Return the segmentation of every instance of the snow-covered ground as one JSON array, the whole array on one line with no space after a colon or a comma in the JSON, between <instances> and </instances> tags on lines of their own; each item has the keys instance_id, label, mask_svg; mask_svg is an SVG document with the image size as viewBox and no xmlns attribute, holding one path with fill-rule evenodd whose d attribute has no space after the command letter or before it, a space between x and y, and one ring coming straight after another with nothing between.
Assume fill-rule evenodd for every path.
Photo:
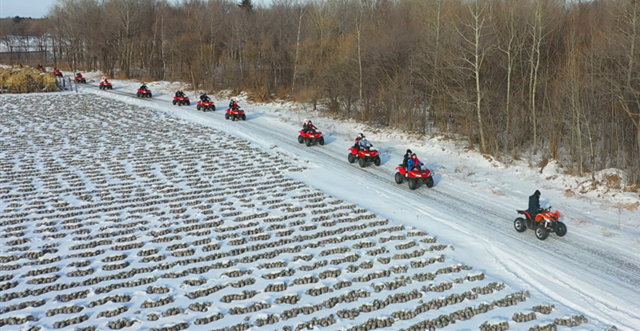
<instances>
[{"instance_id":1,"label":"snow-covered ground","mask_svg":"<svg viewBox=\"0 0 640 331\"><path fill-rule=\"evenodd\" d=\"M147 83L155 96L151 99L135 99L136 82L114 81L114 91L99 91L92 82L77 94L66 93L31 96L0 96L0 113L0 220L3 268L0 272L0 299L7 305L44 299L44 305L0 313L0 318L33 316L40 320L4 328L15 331L34 324L50 330L56 322L86 313L88 318L77 327L94 325L103 330L120 318L140 321L127 329L158 328L186 321L192 330L219 329L245 323L252 330L282 330L312 321L334 324L314 326L320 330L348 329L378 317L394 324L383 329L398 330L441 318L468 307L484 308L443 328L450 330L472 330L484 323L508 322L509 329L522 330L581 314L589 321L573 328L557 325L558 329L603 329L613 325L624 330L640 330L640 268L638 194L600 190L580 192L584 180L562 175L557 162L536 170L523 161L505 165L464 148L449 140L423 138L315 116L294 104L252 104L238 98L248 115L247 121L233 122L223 119L229 96L217 96L217 111L204 113L190 107L171 106L170 99L179 83ZM544 204L560 209L570 232L564 237L537 241L532 231L517 233L513 227L516 209L526 209L527 197L540 188ZM394 170L406 148L412 148L435 173L436 185L430 189L423 186L414 191L393 182ZM360 131L382 152L382 165L363 168L346 162L347 149ZM326 135L326 145L306 147L295 140L302 118L311 118ZM81 283L76 287L11 299L6 296L33 288L31 281L55 284ZM519 324L513 320L514 313L529 313L546 303L555 307L550 314L537 313L537 319ZM93 306L89 303L114 294L131 295L127 302ZM47 316L48 310L76 304L82 313ZM56 301L56 295L89 290L87 297L65 302ZM143 301L170 297L172 301L155 308L140 308ZM130 284L103 294L107 285L149 279L149 284ZM100 280L95 277L115 275L125 270L132 278L120 280ZM127 310L113 317L99 317L99 312L127 306ZM485 305L508 297L509 306L486 310ZM296 304L280 304L275 300L290 295L301 296ZM227 295L244 293L251 298L220 302ZM62 259L33 267L27 263L58 256ZM328 298L349 295L351 302L329 303ZM194 324L207 315L222 319L203 325ZM259 328L257 320L276 317L279 321ZM207 283L187 286L183 281L204 277ZM69 271L94 269L92 274L69 276ZM201 289L211 291L192 300L187 295ZM201 312L194 302L212 303L207 312ZM241 314L234 308L252 306L255 312ZM70 257L80 252L99 253L94 257ZM146 260L144 254L155 247L159 251ZM306 312L284 320L298 308ZM46 244L55 249L40 257ZM309 283L305 276L316 276L318 281ZM96 248L76 245L94 243Z\"/></svg>"}]
</instances>

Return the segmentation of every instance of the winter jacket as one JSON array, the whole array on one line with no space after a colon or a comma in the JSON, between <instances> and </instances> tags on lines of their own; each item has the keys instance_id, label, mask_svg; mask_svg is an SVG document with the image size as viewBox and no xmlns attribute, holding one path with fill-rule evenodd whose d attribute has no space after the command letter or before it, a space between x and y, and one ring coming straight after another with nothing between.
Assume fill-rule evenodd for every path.
<instances>
[{"instance_id":1,"label":"winter jacket","mask_svg":"<svg viewBox=\"0 0 640 331\"><path fill-rule=\"evenodd\" d=\"M359 140L358 145L363 149L367 149L373 146L372 145L366 138L365 138L363 138Z\"/></svg>"},{"instance_id":2,"label":"winter jacket","mask_svg":"<svg viewBox=\"0 0 640 331\"><path fill-rule=\"evenodd\" d=\"M205 94L204 94L200 96L200 100L203 102L209 102L210 98Z\"/></svg>"},{"instance_id":3,"label":"winter jacket","mask_svg":"<svg viewBox=\"0 0 640 331\"><path fill-rule=\"evenodd\" d=\"M414 157L407 159L408 170L412 170L414 167L418 167L423 165L423 163L419 161L419 160L417 157L413 158Z\"/></svg>"},{"instance_id":4,"label":"winter jacket","mask_svg":"<svg viewBox=\"0 0 640 331\"><path fill-rule=\"evenodd\" d=\"M540 208L539 197L535 194L534 194L529 197L529 206L527 211L528 211L532 218L533 219L535 219L535 217L538 213Z\"/></svg>"}]
</instances>

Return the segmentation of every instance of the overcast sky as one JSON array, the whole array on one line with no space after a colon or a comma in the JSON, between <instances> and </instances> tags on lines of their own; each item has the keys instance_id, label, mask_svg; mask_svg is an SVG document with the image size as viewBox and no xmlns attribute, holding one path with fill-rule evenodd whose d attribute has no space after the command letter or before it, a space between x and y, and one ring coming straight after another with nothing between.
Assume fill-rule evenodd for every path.
<instances>
[{"instance_id":1,"label":"overcast sky","mask_svg":"<svg viewBox=\"0 0 640 331\"><path fill-rule=\"evenodd\" d=\"M22 17L43 18L48 12L49 7L57 0L0 0L0 18L13 17L18 16ZM270 4L272 0L253 0L254 3Z\"/></svg>"}]
</instances>

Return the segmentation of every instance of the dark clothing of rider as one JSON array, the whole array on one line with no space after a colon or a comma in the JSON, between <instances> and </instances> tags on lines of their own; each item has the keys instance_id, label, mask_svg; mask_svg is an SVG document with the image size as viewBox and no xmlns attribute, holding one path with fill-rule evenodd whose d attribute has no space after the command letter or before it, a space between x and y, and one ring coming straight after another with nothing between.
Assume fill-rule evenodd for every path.
<instances>
[{"instance_id":1,"label":"dark clothing of rider","mask_svg":"<svg viewBox=\"0 0 640 331\"><path fill-rule=\"evenodd\" d=\"M307 133L310 132L315 132L316 128L317 129L310 121L307 123L303 124L303 132Z\"/></svg>"},{"instance_id":2,"label":"dark clothing of rider","mask_svg":"<svg viewBox=\"0 0 640 331\"><path fill-rule=\"evenodd\" d=\"M536 190L533 195L532 194L529 198L529 206L527 212L531 215L531 219L535 219L535 217L538 213L540 209L540 207L539 198L541 194L540 191Z\"/></svg>"},{"instance_id":3,"label":"dark clothing of rider","mask_svg":"<svg viewBox=\"0 0 640 331\"><path fill-rule=\"evenodd\" d=\"M238 110L239 108L239 107L237 103L238 102L232 101L231 101L229 105L229 108L233 110Z\"/></svg>"},{"instance_id":4,"label":"dark clothing of rider","mask_svg":"<svg viewBox=\"0 0 640 331\"><path fill-rule=\"evenodd\" d=\"M210 99L206 94L202 94L200 97L200 100L203 102L209 102L210 100Z\"/></svg>"},{"instance_id":5,"label":"dark clothing of rider","mask_svg":"<svg viewBox=\"0 0 640 331\"><path fill-rule=\"evenodd\" d=\"M147 90L148 89L146 85L142 84L144 85L141 85L139 89L143 90Z\"/></svg>"},{"instance_id":6,"label":"dark clothing of rider","mask_svg":"<svg viewBox=\"0 0 640 331\"><path fill-rule=\"evenodd\" d=\"M175 94L176 97L184 97L184 92L180 91L177 91Z\"/></svg>"}]
</instances>

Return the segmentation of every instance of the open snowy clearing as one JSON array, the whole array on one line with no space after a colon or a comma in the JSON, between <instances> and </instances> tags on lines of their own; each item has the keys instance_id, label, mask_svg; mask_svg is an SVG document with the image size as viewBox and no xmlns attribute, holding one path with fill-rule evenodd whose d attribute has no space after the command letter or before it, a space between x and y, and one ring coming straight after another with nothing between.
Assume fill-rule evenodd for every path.
<instances>
[{"instance_id":1,"label":"open snowy clearing","mask_svg":"<svg viewBox=\"0 0 640 331\"><path fill-rule=\"evenodd\" d=\"M88 315L77 327L94 325L103 330L122 317L135 322L127 329L148 329L188 323L191 329L218 329L246 323L246 328L269 330L302 327L311 320L320 329L337 331L370 322L393 331L428 322L445 324L451 313L473 306L445 330L477 329L483 323L509 322L509 329L525 329L582 313L590 321L572 329L602 329L613 324L622 329L636 329L640 325L638 249L632 228L638 217L636 210L614 210L582 201L578 207L551 184L542 191L564 214L570 233L561 239L552 234L545 242L538 241L530 230L520 235L513 228L514 209L526 208L526 198L537 186L518 182L536 178L523 167L500 168L504 176L489 173L494 164L470 153L460 154L445 142L429 142L433 146L411 147L437 171L435 188L412 191L393 182L394 168L405 146L396 141L400 135L365 134L383 153L383 164L362 169L346 162L346 151L355 133L353 125L322 119L313 121L328 134L326 146L305 147L296 141L299 117L276 106L247 106L248 120L240 123L225 121L221 111L202 113L191 107L170 106L169 86L151 83L154 99L133 99L134 84L114 81L114 93L88 88L82 90L154 109L138 108L115 101L82 95L3 96L1 145L2 177L0 204L2 230L3 286L0 296L34 287L26 282L51 285L79 283L70 289L59 288L5 301L9 304L43 300L43 305L4 312L0 318L32 316L40 320L13 326L16 331L32 324L48 329L73 316ZM536 321L515 323L513 313L529 313L547 303L556 306L549 315L538 312ZM83 310L75 315L47 315L47 311L65 306ZM68 303L55 300L56 295L88 291ZM126 302L95 303L109 296ZM605 218L617 215L621 228L611 228L616 223ZM281 303L296 296L301 297L295 305ZM511 305L487 310L492 302ZM97 277L121 274L117 281ZM344 303L326 300L343 295ZM45 265L29 265L29 261L44 261ZM163 303L141 305L148 299ZM598 232L604 226L613 236ZM216 100L220 111L227 102ZM106 316L98 316L104 310L114 310ZM197 285L201 276L208 282ZM486 171L482 177L471 172Z\"/></svg>"}]
</instances>

